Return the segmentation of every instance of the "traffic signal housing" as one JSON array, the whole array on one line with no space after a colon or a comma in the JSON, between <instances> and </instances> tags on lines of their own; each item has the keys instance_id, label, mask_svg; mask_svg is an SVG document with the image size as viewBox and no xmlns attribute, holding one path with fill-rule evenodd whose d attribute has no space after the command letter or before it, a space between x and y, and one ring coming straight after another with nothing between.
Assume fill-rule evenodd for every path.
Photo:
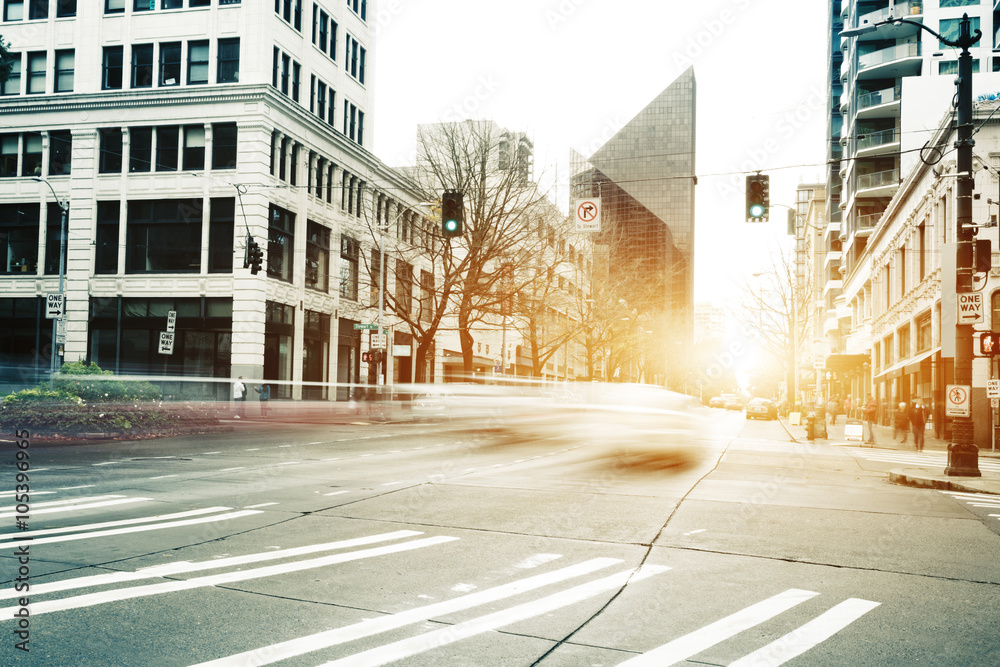
<instances>
[{"instance_id":1,"label":"traffic signal housing","mask_svg":"<svg viewBox=\"0 0 1000 667\"><path fill-rule=\"evenodd\" d=\"M371 353L367 351L363 351L361 354L361 361L364 363L370 363L371 361Z\"/></svg>"},{"instance_id":2,"label":"traffic signal housing","mask_svg":"<svg viewBox=\"0 0 1000 667\"><path fill-rule=\"evenodd\" d=\"M754 174L746 176L746 222L767 222L769 205L769 175Z\"/></svg>"},{"instance_id":3,"label":"traffic signal housing","mask_svg":"<svg viewBox=\"0 0 1000 667\"><path fill-rule=\"evenodd\" d=\"M989 356L991 357L1000 353L1000 332L986 332L980 334L980 354L984 356Z\"/></svg>"},{"instance_id":4,"label":"traffic signal housing","mask_svg":"<svg viewBox=\"0 0 1000 667\"><path fill-rule=\"evenodd\" d=\"M452 190L447 190L443 193L442 200L442 232L445 237L452 237L463 235L464 211L463 192Z\"/></svg>"},{"instance_id":5,"label":"traffic signal housing","mask_svg":"<svg viewBox=\"0 0 1000 667\"><path fill-rule=\"evenodd\" d=\"M251 273L255 275L262 269L263 252L256 240L250 239L248 246L247 254L249 258L249 262Z\"/></svg>"}]
</instances>

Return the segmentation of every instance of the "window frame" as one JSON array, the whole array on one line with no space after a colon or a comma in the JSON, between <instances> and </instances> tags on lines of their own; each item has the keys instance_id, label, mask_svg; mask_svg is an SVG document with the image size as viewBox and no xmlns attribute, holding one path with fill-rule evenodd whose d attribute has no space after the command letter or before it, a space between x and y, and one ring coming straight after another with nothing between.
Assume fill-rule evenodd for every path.
<instances>
[{"instance_id":1,"label":"window frame","mask_svg":"<svg viewBox=\"0 0 1000 667\"><path fill-rule=\"evenodd\" d=\"M182 77L183 43L179 41L173 42L163 42L159 44L158 65L158 85L161 87L169 87L180 86L182 81ZM173 83L169 83L168 74L173 74ZM171 60L167 60L171 55L175 57Z\"/></svg>"}]
</instances>

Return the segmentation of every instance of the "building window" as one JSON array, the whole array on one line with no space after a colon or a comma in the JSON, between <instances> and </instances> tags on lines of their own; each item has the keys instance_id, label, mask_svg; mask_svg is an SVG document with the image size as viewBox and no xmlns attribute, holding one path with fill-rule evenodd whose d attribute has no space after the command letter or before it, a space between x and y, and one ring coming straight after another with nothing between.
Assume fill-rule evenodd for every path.
<instances>
[{"instance_id":1,"label":"building window","mask_svg":"<svg viewBox=\"0 0 1000 667\"><path fill-rule=\"evenodd\" d=\"M338 31L338 25L335 21L331 19L329 32L330 38L328 54L331 59L335 61L336 55Z\"/></svg>"},{"instance_id":2,"label":"building window","mask_svg":"<svg viewBox=\"0 0 1000 667\"><path fill-rule=\"evenodd\" d=\"M75 59L74 50L71 49L67 50L55 50L54 92L72 92L74 87L74 68Z\"/></svg>"},{"instance_id":3,"label":"building window","mask_svg":"<svg viewBox=\"0 0 1000 667\"><path fill-rule=\"evenodd\" d=\"M236 123L213 124L212 170L235 169L237 164L238 127Z\"/></svg>"},{"instance_id":4,"label":"building window","mask_svg":"<svg viewBox=\"0 0 1000 667\"><path fill-rule=\"evenodd\" d=\"M77 10L77 0L57 0L56 5L57 17L72 17L76 16Z\"/></svg>"},{"instance_id":5,"label":"building window","mask_svg":"<svg viewBox=\"0 0 1000 667\"><path fill-rule=\"evenodd\" d=\"M323 292L329 292L329 258L330 230L316 222L309 220L307 224L307 240L305 278L306 287Z\"/></svg>"},{"instance_id":6,"label":"building window","mask_svg":"<svg viewBox=\"0 0 1000 667\"><path fill-rule=\"evenodd\" d=\"M131 88L143 88L152 87L153 83L153 44L132 45L131 78Z\"/></svg>"},{"instance_id":7,"label":"building window","mask_svg":"<svg viewBox=\"0 0 1000 667\"><path fill-rule=\"evenodd\" d=\"M96 235L95 244L95 273L100 274L116 274L118 270L118 247L120 211L120 201L98 201L97 206Z\"/></svg>"},{"instance_id":8,"label":"building window","mask_svg":"<svg viewBox=\"0 0 1000 667\"><path fill-rule=\"evenodd\" d=\"M412 310L413 272L413 266L401 260L397 259L395 269L396 308L402 313L410 314Z\"/></svg>"},{"instance_id":9,"label":"building window","mask_svg":"<svg viewBox=\"0 0 1000 667\"><path fill-rule=\"evenodd\" d=\"M134 0L133 5L133 12L151 11L155 9L155 0Z\"/></svg>"},{"instance_id":10,"label":"building window","mask_svg":"<svg viewBox=\"0 0 1000 667\"><path fill-rule=\"evenodd\" d=\"M317 82L316 113L321 118L325 118L326 114L326 92L327 88L326 84L321 81Z\"/></svg>"},{"instance_id":11,"label":"building window","mask_svg":"<svg viewBox=\"0 0 1000 667\"><path fill-rule=\"evenodd\" d=\"M189 7L193 8L200 7L207 7L211 5L211 0L189 0ZM220 4L228 4L224 2L220 2Z\"/></svg>"},{"instance_id":12,"label":"building window","mask_svg":"<svg viewBox=\"0 0 1000 667\"><path fill-rule=\"evenodd\" d=\"M22 162L22 176L41 176L43 145L41 133L32 133L23 134L24 148L24 154Z\"/></svg>"},{"instance_id":13,"label":"building window","mask_svg":"<svg viewBox=\"0 0 1000 667\"><path fill-rule=\"evenodd\" d=\"M205 127L200 125L184 126L184 145L182 165L182 169L186 171L193 170L200 170L204 169L205 163Z\"/></svg>"},{"instance_id":14,"label":"building window","mask_svg":"<svg viewBox=\"0 0 1000 667\"><path fill-rule=\"evenodd\" d=\"M280 89L282 93L287 96L289 92L289 84L291 59L289 55L282 53L281 56L281 85Z\"/></svg>"},{"instance_id":15,"label":"building window","mask_svg":"<svg viewBox=\"0 0 1000 667\"><path fill-rule=\"evenodd\" d=\"M46 52L30 52L27 58L27 94L44 94L46 91Z\"/></svg>"},{"instance_id":16,"label":"building window","mask_svg":"<svg viewBox=\"0 0 1000 667\"><path fill-rule=\"evenodd\" d=\"M19 134L0 134L0 177L17 177L19 147Z\"/></svg>"},{"instance_id":17,"label":"building window","mask_svg":"<svg viewBox=\"0 0 1000 667\"><path fill-rule=\"evenodd\" d=\"M938 33L945 39L951 41L955 41L959 38L960 30L960 24L963 19L957 18L951 19L941 19L939 22L939 28ZM977 15L973 17L969 17L970 21L970 34L974 35L980 27L980 19ZM938 48L942 49L951 48L940 40ZM945 6L943 1L940 6Z\"/></svg>"},{"instance_id":18,"label":"building window","mask_svg":"<svg viewBox=\"0 0 1000 667\"><path fill-rule=\"evenodd\" d=\"M152 154L152 145L153 127L133 127L129 129L129 172L147 172L151 171Z\"/></svg>"},{"instance_id":19,"label":"building window","mask_svg":"<svg viewBox=\"0 0 1000 667\"><path fill-rule=\"evenodd\" d=\"M318 22L318 48L325 53L328 49L328 33L329 15L324 11L319 9ZM314 36L314 44L316 40Z\"/></svg>"},{"instance_id":20,"label":"building window","mask_svg":"<svg viewBox=\"0 0 1000 667\"><path fill-rule=\"evenodd\" d=\"M362 111L358 111L357 136L357 142L359 145L363 145L364 131L364 114Z\"/></svg>"},{"instance_id":21,"label":"building window","mask_svg":"<svg viewBox=\"0 0 1000 667\"><path fill-rule=\"evenodd\" d=\"M48 172L50 176L67 175L71 173L72 136L70 131L67 130L63 131L53 131L49 133L49 157Z\"/></svg>"},{"instance_id":22,"label":"building window","mask_svg":"<svg viewBox=\"0 0 1000 667\"><path fill-rule=\"evenodd\" d=\"M931 315L929 312L918 318L916 325L917 331L917 352L922 352L930 349L932 345L932 332Z\"/></svg>"},{"instance_id":23,"label":"building window","mask_svg":"<svg viewBox=\"0 0 1000 667\"><path fill-rule=\"evenodd\" d=\"M121 128L107 128L99 130L100 144L100 156L99 173L121 173L122 169L123 135Z\"/></svg>"},{"instance_id":24,"label":"building window","mask_svg":"<svg viewBox=\"0 0 1000 667\"><path fill-rule=\"evenodd\" d=\"M127 207L127 242L126 273L177 272L200 273L202 214L202 200L197 199L129 201Z\"/></svg>"},{"instance_id":25,"label":"building window","mask_svg":"<svg viewBox=\"0 0 1000 667\"><path fill-rule=\"evenodd\" d=\"M124 13L126 0L105 0L105 14L111 14Z\"/></svg>"},{"instance_id":26,"label":"building window","mask_svg":"<svg viewBox=\"0 0 1000 667\"><path fill-rule=\"evenodd\" d=\"M938 62L938 71L939 75L956 75L958 71L958 62L957 60ZM973 59L972 64L972 69L973 73L979 73L980 69L980 63L979 59Z\"/></svg>"},{"instance_id":27,"label":"building window","mask_svg":"<svg viewBox=\"0 0 1000 667\"><path fill-rule=\"evenodd\" d=\"M42 20L48 18L49 6L49 0L29 0L29 20Z\"/></svg>"},{"instance_id":28,"label":"building window","mask_svg":"<svg viewBox=\"0 0 1000 667\"><path fill-rule=\"evenodd\" d=\"M421 270L420 321L429 322L433 320L434 310L434 302L435 280L433 272Z\"/></svg>"},{"instance_id":29,"label":"building window","mask_svg":"<svg viewBox=\"0 0 1000 667\"><path fill-rule=\"evenodd\" d=\"M182 46L180 42L160 43L159 65L160 71L159 86L175 86L180 84L181 80L181 68Z\"/></svg>"},{"instance_id":30,"label":"building window","mask_svg":"<svg viewBox=\"0 0 1000 667\"><path fill-rule=\"evenodd\" d=\"M162 0L162 6L161 8L165 10L170 9L178 9L183 8L183 4L184 0Z\"/></svg>"},{"instance_id":31,"label":"building window","mask_svg":"<svg viewBox=\"0 0 1000 667\"><path fill-rule=\"evenodd\" d=\"M22 204L0 204L0 273L13 274L35 274L37 270L40 207L36 205Z\"/></svg>"},{"instance_id":32,"label":"building window","mask_svg":"<svg viewBox=\"0 0 1000 667\"><path fill-rule=\"evenodd\" d=\"M227 38L218 40L218 52L217 83L239 82L240 52L240 38Z\"/></svg>"},{"instance_id":33,"label":"building window","mask_svg":"<svg viewBox=\"0 0 1000 667\"><path fill-rule=\"evenodd\" d=\"M176 171L178 167L179 143L179 126L161 126L156 128L156 171Z\"/></svg>"},{"instance_id":34,"label":"building window","mask_svg":"<svg viewBox=\"0 0 1000 667\"><path fill-rule=\"evenodd\" d=\"M342 234L341 238L340 267L340 281L339 292L342 297L357 302L358 294L358 271L359 245L358 241Z\"/></svg>"},{"instance_id":35,"label":"building window","mask_svg":"<svg viewBox=\"0 0 1000 667\"><path fill-rule=\"evenodd\" d=\"M49 203L46 208L47 212L45 247L45 258L42 271L47 275L60 275L60 259L62 255L62 246L63 242L62 231L62 207L57 203Z\"/></svg>"},{"instance_id":36,"label":"building window","mask_svg":"<svg viewBox=\"0 0 1000 667\"><path fill-rule=\"evenodd\" d=\"M293 277L292 264L293 260L294 238L295 214L271 203L270 210L270 221L268 235L267 264L267 274L285 282L292 282Z\"/></svg>"},{"instance_id":37,"label":"building window","mask_svg":"<svg viewBox=\"0 0 1000 667\"><path fill-rule=\"evenodd\" d=\"M102 89L106 90L117 89L121 89L123 85L123 46L115 46L113 47L104 47L103 52L103 66Z\"/></svg>"},{"instance_id":38,"label":"building window","mask_svg":"<svg viewBox=\"0 0 1000 667\"><path fill-rule=\"evenodd\" d=\"M21 53L10 53L9 63L11 67L8 79L0 87L0 96L20 95L21 71Z\"/></svg>"},{"instance_id":39,"label":"building window","mask_svg":"<svg viewBox=\"0 0 1000 667\"><path fill-rule=\"evenodd\" d=\"M208 273L231 273L233 269L234 248L235 198L212 198L210 201Z\"/></svg>"},{"instance_id":40,"label":"building window","mask_svg":"<svg viewBox=\"0 0 1000 667\"><path fill-rule=\"evenodd\" d=\"M187 81L189 85L208 84L209 52L209 42L206 40L200 40L194 41L188 43L188 58Z\"/></svg>"},{"instance_id":41,"label":"building window","mask_svg":"<svg viewBox=\"0 0 1000 667\"><path fill-rule=\"evenodd\" d=\"M299 63L293 61L292 66L292 76L291 97L295 102L299 102L300 96L299 94L300 90L300 85L301 67Z\"/></svg>"},{"instance_id":42,"label":"building window","mask_svg":"<svg viewBox=\"0 0 1000 667\"><path fill-rule=\"evenodd\" d=\"M24 11L23 0L5 0L4 5L4 21L17 21L22 20L24 16L23 11Z\"/></svg>"}]
</instances>

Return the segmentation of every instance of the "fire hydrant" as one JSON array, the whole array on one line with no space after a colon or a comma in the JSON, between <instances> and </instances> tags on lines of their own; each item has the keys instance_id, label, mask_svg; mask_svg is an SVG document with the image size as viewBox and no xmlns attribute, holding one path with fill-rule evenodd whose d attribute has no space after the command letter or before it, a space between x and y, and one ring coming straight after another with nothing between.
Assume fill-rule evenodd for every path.
<instances>
[{"instance_id":1,"label":"fire hydrant","mask_svg":"<svg viewBox=\"0 0 1000 667\"><path fill-rule=\"evenodd\" d=\"M814 441L816 436L816 411L809 411L806 416L806 436L809 441Z\"/></svg>"}]
</instances>

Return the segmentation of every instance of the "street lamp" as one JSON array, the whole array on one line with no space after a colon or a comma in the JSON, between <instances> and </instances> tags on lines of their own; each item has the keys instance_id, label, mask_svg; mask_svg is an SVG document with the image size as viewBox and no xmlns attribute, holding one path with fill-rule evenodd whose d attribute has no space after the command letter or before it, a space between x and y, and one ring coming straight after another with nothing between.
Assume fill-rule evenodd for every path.
<instances>
[{"instance_id":1,"label":"street lamp","mask_svg":"<svg viewBox=\"0 0 1000 667\"><path fill-rule=\"evenodd\" d=\"M906 23L927 31L947 46L961 49L958 61L957 93L955 105L957 109L957 139L954 145L957 150L957 177L956 192L958 258L972 257L973 253L962 252L969 244L974 244L974 228L972 224L973 157L972 90L972 56L969 49L980 40L982 33L978 28L972 34L970 18L966 12L960 21L958 39L951 41L919 22L900 18L891 18L871 24L841 31L841 37L854 37L875 31L881 25ZM948 448L948 464L944 472L949 476L981 476L978 466L978 449L974 443L974 423L970 417L953 417L952 440ZM973 326L956 325L955 342L954 383L969 390L972 384ZM959 259L956 269L956 292L972 292L973 265L967 266Z\"/></svg>"},{"instance_id":2,"label":"street lamp","mask_svg":"<svg viewBox=\"0 0 1000 667\"><path fill-rule=\"evenodd\" d=\"M61 232L59 266L59 294L62 300L62 311L59 317L53 319L51 339L50 364L50 376L49 389L53 390L53 377L56 372L57 340L59 321L65 320L66 306L66 301L64 293L64 283L66 256L67 232L67 221L69 206L69 202L60 200L53 187L47 180L41 177L35 176L32 180L44 183L48 186L61 210Z\"/></svg>"}]
</instances>

